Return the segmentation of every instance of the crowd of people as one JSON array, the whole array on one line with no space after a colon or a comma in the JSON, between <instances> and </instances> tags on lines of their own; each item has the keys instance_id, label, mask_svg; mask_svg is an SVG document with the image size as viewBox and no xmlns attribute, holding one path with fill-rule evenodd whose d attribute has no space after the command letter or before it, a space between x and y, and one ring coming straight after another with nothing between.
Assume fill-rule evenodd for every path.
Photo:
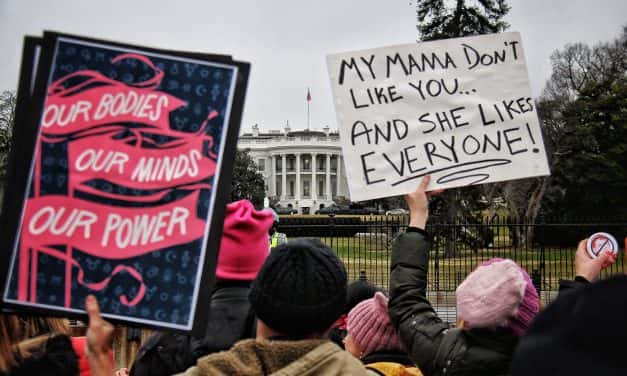
<instances>
[{"instance_id":1,"label":"crowd of people","mask_svg":"<svg viewBox=\"0 0 627 376\"><path fill-rule=\"evenodd\" d=\"M478 265L456 289L457 323L453 326L440 318L427 297L431 240L426 228L430 193L425 192L430 180L427 175L415 191L405 197L410 211L409 226L393 239L389 292L378 289L364 278L349 284L344 264L330 247L316 239L277 239L275 215L269 211L257 210L247 200L228 204L216 273L217 283L209 299L211 307L204 336L197 337L166 332L153 333L142 345L130 369L115 369L110 345L114 327L101 317L98 303L93 296L87 298L85 305L89 320L86 337L70 337L66 320L30 317L8 314L0 314L0 374L23 375L171 375L481 375L627 375L627 365L620 354L627 330L623 315L627 312L627 276L617 276L598 281L601 271L615 261L615 255L608 253L594 259L587 255L584 240L579 244L575 257L576 278L571 281L562 281L558 297L548 307L542 307L541 299L527 272L512 260L493 258Z\"/></svg>"}]
</instances>

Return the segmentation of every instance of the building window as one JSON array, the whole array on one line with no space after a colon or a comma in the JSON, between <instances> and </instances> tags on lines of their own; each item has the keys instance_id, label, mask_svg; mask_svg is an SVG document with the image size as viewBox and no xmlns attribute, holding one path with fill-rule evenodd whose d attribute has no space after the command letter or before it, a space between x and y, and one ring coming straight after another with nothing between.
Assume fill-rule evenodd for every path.
<instances>
[{"instance_id":1,"label":"building window","mask_svg":"<svg viewBox=\"0 0 627 376\"><path fill-rule=\"evenodd\" d=\"M319 182L318 180L318 194L321 195L325 195L324 188L324 181L320 180Z\"/></svg>"},{"instance_id":2,"label":"building window","mask_svg":"<svg viewBox=\"0 0 627 376\"><path fill-rule=\"evenodd\" d=\"M275 188L276 194L277 196L281 196L283 194L282 191L282 182L278 180L275 183Z\"/></svg>"},{"instance_id":3,"label":"building window","mask_svg":"<svg viewBox=\"0 0 627 376\"><path fill-rule=\"evenodd\" d=\"M316 167L317 165L317 171L325 171L326 169L325 164L326 166L326 157L322 156L324 157L317 158Z\"/></svg>"},{"instance_id":4,"label":"building window","mask_svg":"<svg viewBox=\"0 0 627 376\"><path fill-rule=\"evenodd\" d=\"M295 159L293 158L288 158L287 161L287 170L290 171L294 171Z\"/></svg>"},{"instance_id":5,"label":"building window","mask_svg":"<svg viewBox=\"0 0 627 376\"><path fill-rule=\"evenodd\" d=\"M308 181L304 181L303 184L303 196L306 197L310 197L310 182Z\"/></svg>"},{"instance_id":6,"label":"building window","mask_svg":"<svg viewBox=\"0 0 627 376\"><path fill-rule=\"evenodd\" d=\"M276 158L275 162L276 172L282 172L282 158Z\"/></svg>"},{"instance_id":7,"label":"building window","mask_svg":"<svg viewBox=\"0 0 627 376\"><path fill-rule=\"evenodd\" d=\"M289 196L294 196L294 181L290 181L289 184Z\"/></svg>"},{"instance_id":8,"label":"building window","mask_svg":"<svg viewBox=\"0 0 627 376\"><path fill-rule=\"evenodd\" d=\"M262 172L265 171L265 159L259 159L257 163L258 169L258 171Z\"/></svg>"},{"instance_id":9,"label":"building window","mask_svg":"<svg viewBox=\"0 0 627 376\"><path fill-rule=\"evenodd\" d=\"M309 158L304 158L302 161L303 170L305 171L309 171L311 168L311 159Z\"/></svg>"}]
</instances>

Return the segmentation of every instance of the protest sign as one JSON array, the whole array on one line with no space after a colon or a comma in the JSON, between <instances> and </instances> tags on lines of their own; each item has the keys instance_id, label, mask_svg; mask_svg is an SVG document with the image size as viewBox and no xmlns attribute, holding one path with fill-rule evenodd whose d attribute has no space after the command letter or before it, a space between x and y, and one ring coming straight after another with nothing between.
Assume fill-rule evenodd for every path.
<instances>
[{"instance_id":1,"label":"protest sign","mask_svg":"<svg viewBox=\"0 0 627 376\"><path fill-rule=\"evenodd\" d=\"M29 104L30 121L16 123L15 131L22 135L31 133L30 169L24 177L26 189L4 202L3 223L16 224L2 233L3 240L10 239L10 252L3 252L3 266L8 270L2 297L4 307L70 316L82 313L85 297L91 293L98 298L104 317L122 322L189 331L202 325L206 314L209 295L213 281L218 249L249 68L249 64L234 61L228 56L170 52L46 32L43 41L34 91ZM19 201L19 210L11 210L10 199ZM19 170L11 173L20 181Z\"/></svg>"},{"instance_id":2,"label":"protest sign","mask_svg":"<svg viewBox=\"0 0 627 376\"><path fill-rule=\"evenodd\" d=\"M547 175L549 170L535 106L531 96L521 39L519 33L504 33L396 46L328 55L327 62L339 126L341 142L351 200L358 201L408 193L415 190L421 177L428 174L433 175L429 190Z\"/></svg>"}]
</instances>

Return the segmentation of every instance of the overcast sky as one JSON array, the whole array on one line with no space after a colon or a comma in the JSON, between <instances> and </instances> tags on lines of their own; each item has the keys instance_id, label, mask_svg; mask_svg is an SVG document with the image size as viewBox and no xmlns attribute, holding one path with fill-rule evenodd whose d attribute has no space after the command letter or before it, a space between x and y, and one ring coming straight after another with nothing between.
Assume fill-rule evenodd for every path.
<instances>
[{"instance_id":1,"label":"overcast sky","mask_svg":"<svg viewBox=\"0 0 627 376\"><path fill-rule=\"evenodd\" d=\"M69 33L169 49L230 54L236 59L250 62L252 67L242 127L245 131L257 122L262 129L280 129L288 119L292 128L305 128L307 108L305 99L307 87L311 87L311 128L321 128L325 125L337 128L325 60L327 53L379 47L387 45L407 43L416 41L415 0L319 0L313 1L281 0L197 1L127 0L0 0L0 90L14 89L17 85L22 38L25 34L40 35L43 30L54 30ZM622 24L627 24L627 0L510 0L511 10L506 19L511 25L509 30L521 32L527 60L533 96L539 96L550 73L550 53L566 44L579 41L592 44L619 36Z\"/></svg>"}]
</instances>

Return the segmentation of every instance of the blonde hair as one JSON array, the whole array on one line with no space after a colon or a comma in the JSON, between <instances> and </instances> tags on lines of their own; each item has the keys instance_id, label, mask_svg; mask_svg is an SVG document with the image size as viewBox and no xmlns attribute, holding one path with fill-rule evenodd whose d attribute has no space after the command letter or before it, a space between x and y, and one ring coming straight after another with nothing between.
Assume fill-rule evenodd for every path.
<instances>
[{"instance_id":1,"label":"blonde hair","mask_svg":"<svg viewBox=\"0 0 627 376\"><path fill-rule=\"evenodd\" d=\"M29 316L23 316L0 314L0 372L6 373L18 363L18 359L22 359L29 356L33 349L39 347L54 334L59 334L70 335L69 323L67 319Z\"/></svg>"}]
</instances>

